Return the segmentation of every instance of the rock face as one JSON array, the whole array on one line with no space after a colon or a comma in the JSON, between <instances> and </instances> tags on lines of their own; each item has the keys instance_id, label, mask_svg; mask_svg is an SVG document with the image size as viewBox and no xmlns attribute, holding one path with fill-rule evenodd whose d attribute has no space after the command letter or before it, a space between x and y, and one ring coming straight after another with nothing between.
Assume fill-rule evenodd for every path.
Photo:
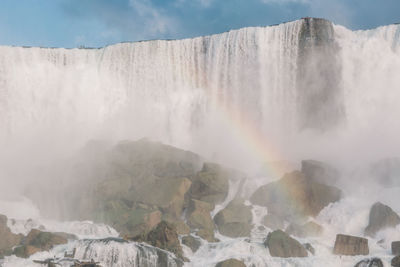
<instances>
[{"instance_id":1,"label":"rock face","mask_svg":"<svg viewBox=\"0 0 400 267\"><path fill-rule=\"evenodd\" d=\"M323 227L313 222L307 222L306 224L300 225L299 225L295 223L291 223L286 230L288 234L303 238L308 237L317 237L321 235L323 231Z\"/></svg>"},{"instance_id":2,"label":"rock face","mask_svg":"<svg viewBox=\"0 0 400 267\"><path fill-rule=\"evenodd\" d=\"M246 266L242 261L235 259L230 259L217 263L218 264L214 267L246 267Z\"/></svg>"},{"instance_id":3,"label":"rock face","mask_svg":"<svg viewBox=\"0 0 400 267\"><path fill-rule=\"evenodd\" d=\"M391 248L393 256L394 255L400 255L400 241L395 241L391 243Z\"/></svg>"},{"instance_id":4,"label":"rock face","mask_svg":"<svg viewBox=\"0 0 400 267\"><path fill-rule=\"evenodd\" d=\"M21 235L17 235L11 232L10 228L7 225L8 218L4 215L0 215L0 258L3 258L4 256L11 255L12 253L12 248L17 245L21 242L23 236Z\"/></svg>"},{"instance_id":5,"label":"rock face","mask_svg":"<svg viewBox=\"0 0 400 267\"><path fill-rule=\"evenodd\" d=\"M326 206L330 203L338 201L341 197L342 192L338 188L314 182L306 177L300 172L296 171L286 175L276 182L271 183L261 187L253 193L250 199L253 204L264 206L268 208L268 210L277 215L284 218L289 218L303 216L315 216Z\"/></svg>"},{"instance_id":6,"label":"rock face","mask_svg":"<svg viewBox=\"0 0 400 267\"><path fill-rule=\"evenodd\" d=\"M204 239L210 242L215 242L214 233L214 223L211 217L210 213L213 209L213 205L207 202L202 201L198 200L191 200L188 211L187 218L187 222L189 226L193 229L198 229L197 234Z\"/></svg>"},{"instance_id":7,"label":"rock face","mask_svg":"<svg viewBox=\"0 0 400 267\"><path fill-rule=\"evenodd\" d=\"M227 205L224 209L217 213L214 219L215 224L218 226L219 232L223 235L235 238L249 236L252 228L252 214L250 208L244 204L244 200L240 198L236 198Z\"/></svg>"},{"instance_id":8,"label":"rock face","mask_svg":"<svg viewBox=\"0 0 400 267\"><path fill-rule=\"evenodd\" d=\"M205 163L202 170L199 172L193 180L193 184L190 191L191 197L195 199L214 204L220 203L224 201L227 196L229 189L229 182L228 178L229 176L229 172L223 169L218 165L210 163Z\"/></svg>"},{"instance_id":9,"label":"rock face","mask_svg":"<svg viewBox=\"0 0 400 267\"><path fill-rule=\"evenodd\" d=\"M301 162L301 171L306 177L315 182L324 184L329 185L335 185L339 177L339 172L328 164L319 161L313 160L304 160L302 161Z\"/></svg>"},{"instance_id":10,"label":"rock face","mask_svg":"<svg viewBox=\"0 0 400 267\"><path fill-rule=\"evenodd\" d=\"M354 267L384 267L382 260L378 258L373 258L371 259L365 259L357 263Z\"/></svg>"},{"instance_id":11,"label":"rock face","mask_svg":"<svg viewBox=\"0 0 400 267\"><path fill-rule=\"evenodd\" d=\"M66 244L68 242L68 238L75 239L75 237L71 235L63 233L57 233L43 232L36 229L32 229L28 234L22 241L21 246L14 248L14 253L16 256L26 258L37 252L42 251L48 251L56 245Z\"/></svg>"},{"instance_id":12,"label":"rock face","mask_svg":"<svg viewBox=\"0 0 400 267\"><path fill-rule=\"evenodd\" d=\"M189 247L194 253L198 250L201 245L201 244L200 240L190 235L182 237L182 244L183 244Z\"/></svg>"},{"instance_id":13,"label":"rock face","mask_svg":"<svg viewBox=\"0 0 400 267\"><path fill-rule=\"evenodd\" d=\"M175 226L164 221L163 221L158 224L156 228L150 231L149 233L140 235L133 238L134 241L141 242L145 242L153 246L169 251L173 253L178 257L182 259L183 255L182 248L179 241Z\"/></svg>"},{"instance_id":14,"label":"rock face","mask_svg":"<svg viewBox=\"0 0 400 267\"><path fill-rule=\"evenodd\" d=\"M396 225L400 224L400 218L398 214L393 211L390 207L383 204L379 202L376 202L371 208L369 218L369 224L366 228L365 231L365 235L369 236L374 237L376 233L380 230L391 227L395 227Z\"/></svg>"},{"instance_id":15,"label":"rock face","mask_svg":"<svg viewBox=\"0 0 400 267\"><path fill-rule=\"evenodd\" d=\"M350 256L361 255L368 255L369 253L368 240L365 238L358 237L346 235L338 234L336 237L333 253L337 255L346 255Z\"/></svg>"},{"instance_id":16,"label":"rock face","mask_svg":"<svg viewBox=\"0 0 400 267\"><path fill-rule=\"evenodd\" d=\"M394 257L391 261L391 266L396 267L400 267L400 256L398 256Z\"/></svg>"},{"instance_id":17,"label":"rock face","mask_svg":"<svg viewBox=\"0 0 400 267\"><path fill-rule=\"evenodd\" d=\"M292 238L284 232L280 230L276 230L276 231L269 233L267 238L264 244L269 249L271 256L276 257L288 258L289 257L307 257L307 250L296 240Z\"/></svg>"}]
</instances>

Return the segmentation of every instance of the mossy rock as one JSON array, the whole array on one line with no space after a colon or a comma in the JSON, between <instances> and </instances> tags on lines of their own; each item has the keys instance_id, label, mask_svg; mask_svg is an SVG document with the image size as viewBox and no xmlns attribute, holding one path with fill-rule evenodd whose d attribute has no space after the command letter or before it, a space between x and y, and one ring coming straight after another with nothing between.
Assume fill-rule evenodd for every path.
<instances>
[{"instance_id":1,"label":"mossy rock","mask_svg":"<svg viewBox=\"0 0 400 267\"><path fill-rule=\"evenodd\" d=\"M267 238L264 244L269 250L271 256L274 257L288 258L289 257L306 257L308 256L306 248L300 243L281 230L277 230L268 234Z\"/></svg>"}]
</instances>

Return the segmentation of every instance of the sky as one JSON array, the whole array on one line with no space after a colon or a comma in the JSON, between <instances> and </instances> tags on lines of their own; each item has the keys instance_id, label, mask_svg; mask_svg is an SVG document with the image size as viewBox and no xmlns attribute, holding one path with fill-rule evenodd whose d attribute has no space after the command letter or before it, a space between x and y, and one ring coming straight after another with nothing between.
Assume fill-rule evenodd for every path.
<instances>
[{"instance_id":1,"label":"sky","mask_svg":"<svg viewBox=\"0 0 400 267\"><path fill-rule=\"evenodd\" d=\"M266 26L299 19L307 16L325 18L351 29L369 29L384 25L400 22L400 0L0 0L0 45L56 47L100 47L115 43L126 41L135 41L155 39L179 39L218 33L249 26Z\"/></svg>"}]
</instances>

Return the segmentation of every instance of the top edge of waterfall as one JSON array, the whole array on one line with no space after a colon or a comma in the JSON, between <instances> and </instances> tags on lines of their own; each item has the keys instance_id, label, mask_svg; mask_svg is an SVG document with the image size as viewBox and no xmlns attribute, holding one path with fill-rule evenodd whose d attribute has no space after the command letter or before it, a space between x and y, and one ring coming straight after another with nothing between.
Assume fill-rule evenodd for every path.
<instances>
[{"instance_id":1,"label":"top edge of waterfall","mask_svg":"<svg viewBox=\"0 0 400 267\"><path fill-rule=\"evenodd\" d=\"M80 47L57 47L35 46L1 45L0 43L0 47L24 48L27 49L35 48L46 49L55 49L78 50L100 50L109 47L115 46L121 44L130 44L143 43L163 41L165 42L176 41L190 40L198 38L204 38L216 36L223 34L245 30L247 29L264 28L276 27L287 24L294 23L306 20L314 19L319 20L323 20L332 24L346 28L348 28L344 26L339 24L335 24L329 20L324 18L312 17L303 17L296 20L263 26L254 26L244 27L236 29L232 29L227 31L213 34L192 37L179 39L153 39L134 41L124 41L110 44L99 47L84 47L86 46ZM355 32L366 31L373 30L393 25L396 25L400 26L400 22L390 23L392 24L382 25L374 28L361 30L351 30Z\"/></svg>"}]
</instances>

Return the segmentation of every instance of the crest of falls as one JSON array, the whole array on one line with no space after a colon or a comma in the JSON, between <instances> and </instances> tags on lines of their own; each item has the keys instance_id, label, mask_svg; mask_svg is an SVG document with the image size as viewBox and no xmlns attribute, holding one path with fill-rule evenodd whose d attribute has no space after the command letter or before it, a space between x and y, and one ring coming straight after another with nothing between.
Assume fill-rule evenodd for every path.
<instances>
[{"instance_id":1,"label":"crest of falls","mask_svg":"<svg viewBox=\"0 0 400 267\"><path fill-rule=\"evenodd\" d=\"M400 25L391 25L368 31L353 32L322 19L307 18L275 26L246 28L215 35L175 41L161 40L111 45L100 49L83 49L0 47L0 140L4 145L33 146L43 147L45 143L48 150L71 148L93 138L132 139L146 137L199 152L216 160L221 159L220 150L251 155L249 145L258 135L276 145L279 151L294 150L300 134L311 131L318 134L346 129L355 135L372 127L382 129L400 125L386 114L397 114L400 78Z\"/></svg>"}]
</instances>

